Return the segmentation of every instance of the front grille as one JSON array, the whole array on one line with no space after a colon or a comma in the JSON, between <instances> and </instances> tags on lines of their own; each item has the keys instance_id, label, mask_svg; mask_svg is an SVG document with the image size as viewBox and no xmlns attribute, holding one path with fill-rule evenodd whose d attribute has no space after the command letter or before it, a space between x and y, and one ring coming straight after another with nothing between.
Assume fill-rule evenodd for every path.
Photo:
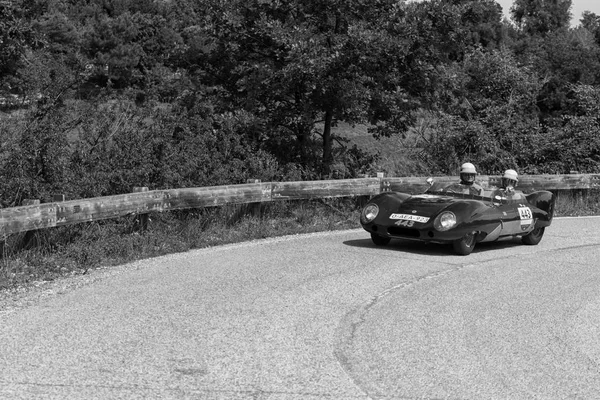
<instances>
[{"instance_id":1,"label":"front grille","mask_svg":"<svg viewBox=\"0 0 600 400\"><path fill-rule=\"evenodd\" d=\"M407 228L401 227L393 226L388 228L388 233L393 236L407 237L412 238L419 238L420 236L419 231L414 229Z\"/></svg>"}]
</instances>

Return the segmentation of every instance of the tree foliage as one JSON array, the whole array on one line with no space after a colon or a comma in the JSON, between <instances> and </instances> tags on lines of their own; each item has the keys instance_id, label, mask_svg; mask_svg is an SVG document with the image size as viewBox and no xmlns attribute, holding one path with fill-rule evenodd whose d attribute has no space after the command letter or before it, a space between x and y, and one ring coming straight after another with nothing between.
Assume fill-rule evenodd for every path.
<instances>
[{"instance_id":1,"label":"tree foliage","mask_svg":"<svg viewBox=\"0 0 600 400\"><path fill-rule=\"evenodd\" d=\"M213 32L211 39L196 55L194 62L205 73L201 78L204 85L220 87L230 96L229 108L244 108L264 121L262 128L269 132L258 135L265 147L286 162L295 162L328 176L333 160L333 127L340 121L356 124L370 123L381 134L408 129L411 112L417 104L403 87L413 67L405 60L410 54L410 38L399 21L403 16L403 12L394 1L381 1L371 4L355 1L281 2L256 0L224 4L217 2L210 5L219 12L211 12L199 39L206 39ZM323 157L315 158L316 145L320 145ZM390 19L389 24L381 25L381 20ZM279 152L283 145L286 151Z\"/></svg>"},{"instance_id":2,"label":"tree foliage","mask_svg":"<svg viewBox=\"0 0 600 400\"><path fill-rule=\"evenodd\" d=\"M26 56L29 51L37 49L43 45L42 39L38 33L34 28L34 23L39 16L44 12L44 2L38 3L32 0L21 0L19 1L4 1L0 2L0 36L0 94L5 94L9 93L14 94L19 92L19 87L20 83L17 76L20 68L24 66Z\"/></svg>"},{"instance_id":3,"label":"tree foliage","mask_svg":"<svg viewBox=\"0 0 600 400\"><path fill-rule=\"evenodd\" d=\"M508 167L529 171L597 171L596 145L597 128L593 106L600 77L600 32L598 15L585 13L578 28L569 28L571 0L515 0L511 9L514 25L503 19L500 6L493 0L428 0L410 3L403 0L231 0L191 0L169 1L141 0L0 0L0 94L1 122L0 175L5 183L1 202L12 205L24 196L48 197L57 190L73 197L114 194L142 185L154 188L239 183L251 178L271 180L357 177L376 167L379 155L358 146L340 133L340 126L364 126L375 138L397 137L417 147L422 165L415 170L454 174L461 161L476 162L481 172L494 173ZM428 129L414 130L416 115L429 115Z\"/></svg>"},{"instance_id":4,"label":"tree foliage","mask_svg":"<svg viewBox=\"0 0 600 400\"><path fill-rule=\"evenodd\" d=\"M519 28L528 35L533 36L544 36L558 30L563 30L568 28L570 23L571 17L572 0L514 0L513 5L510 10L511 15Z\"/></svg>"}]
</instances>

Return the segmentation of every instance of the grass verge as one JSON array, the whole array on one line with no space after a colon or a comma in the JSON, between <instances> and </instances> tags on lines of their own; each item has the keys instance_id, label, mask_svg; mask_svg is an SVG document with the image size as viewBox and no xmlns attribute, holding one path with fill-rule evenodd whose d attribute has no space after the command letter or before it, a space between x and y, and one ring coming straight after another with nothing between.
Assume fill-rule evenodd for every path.
<instances>
[{"instance_id":1,"label":"grass verge","mask_svg":"<svg viewBox=\"0 0 600 400\"><path fill-rule=\"evenodd\" d=\"M13 235L4 245L4 256L0 261L0 290L24 286L37 282L53 280L59 277L86 273L89 269L114 266L137 260L194 249L271 237L314 232L357 228L361 205L365 198L350 199L320 199L303 201L266 203L259 206L251 205L242 205L149 214L150 220L147 231L139 232L137 218L133 217L79 224L42 230L28 234Z\"/></svg>"}]
</instances>

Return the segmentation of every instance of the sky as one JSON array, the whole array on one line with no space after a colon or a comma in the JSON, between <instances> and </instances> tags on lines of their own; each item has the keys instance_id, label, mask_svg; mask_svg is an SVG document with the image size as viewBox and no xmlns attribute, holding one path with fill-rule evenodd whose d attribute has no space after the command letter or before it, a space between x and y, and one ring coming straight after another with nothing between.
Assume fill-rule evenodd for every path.
<instances>
[{"instance_id":1,"label":"sky","mask_svg":"<svg viewBox=\"0 0 600 400\"><path fill-rule=\"evenodd\" d=\"M571 25L574 26L578 25L582 15L583 11L589 11L594 13L600 16L600 0L572 0L572 9L571 7L572 18ZM509 16L509 10L513 3L513 0L496 0L496 2L502 6L504 15Z\"/></svg>"}]
</instances>

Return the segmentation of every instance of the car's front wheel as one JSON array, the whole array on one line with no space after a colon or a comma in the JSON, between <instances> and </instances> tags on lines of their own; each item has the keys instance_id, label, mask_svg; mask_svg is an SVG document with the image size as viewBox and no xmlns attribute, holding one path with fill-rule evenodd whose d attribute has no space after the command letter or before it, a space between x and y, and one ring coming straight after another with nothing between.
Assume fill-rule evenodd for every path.
<instances>
[{"instance_id":1,"label":"car's front wheel","mask_svg":"<svg viewBox=\"0 0 600 400\"><path fill-rule=\"evenodd\" d=\"M460 239L453 242L453 248L456 253L460 255L469 255L473 250L475 246L476 242L476 236L474 232L472 232L467 234Z\"/></svg>"},{"instance_id":2,"label":"car's front wheel","mask_svg":"<svg viewBox=\"0 0 600 400\"><path fill-rule=\"evenodd\" d=\"M537 245L541 240L544 234L545 228L543 227L538 227L540 228L536 228L528 234L522 237L522 242L527 245Z\"/></svg>"},{"instance_id":3,"label":"car's front wheel","mask_svg":"<svg viewBox=\"0 0 600 400\"><path fill-rule=\"evenodd\" d=\"M378 246L384 246L390 243L391 238L387 237L380 236L376 234L372 233L371 234L371 238L374 244Z\"/></svg>"}]
</instances>

